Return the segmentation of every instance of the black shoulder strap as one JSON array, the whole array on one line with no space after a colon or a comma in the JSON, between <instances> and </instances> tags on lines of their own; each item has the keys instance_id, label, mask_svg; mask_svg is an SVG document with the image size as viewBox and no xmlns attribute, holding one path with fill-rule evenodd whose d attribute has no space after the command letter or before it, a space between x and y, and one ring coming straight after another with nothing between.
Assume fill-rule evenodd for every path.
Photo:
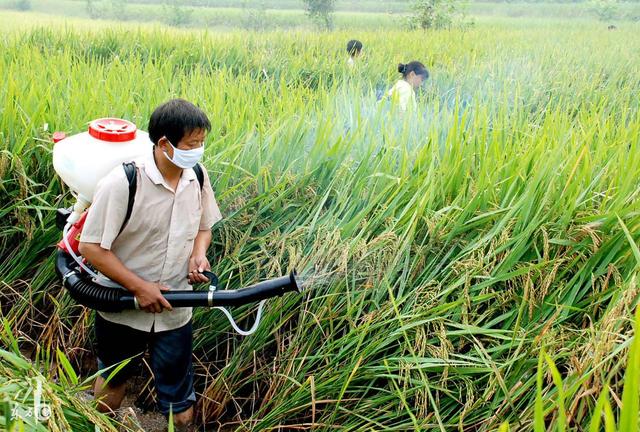
<instances>
[{"instance_id":1,"label":"black shoulder strap","mask_svg":"<svg viewBox=\"0 0 640 432\"><path fill-rule=\"evenodd\" d=\"M119 233L123 230L130 218L135 200L135 196L137 188L137 175L135 162L127 162L122 164L129 184L129 191L126 215L121 226ZM196 164L193 168L201 189L202 190L204 182L204 173L200 164Z\"/></svg>"},{"instance_id":2,"label":"black shoulder strap","mask_svg":"<svg viewBox=\"0 0 640 432\"><path fill-rule=\"evenodd\" d=\"M202 167L199 163L196 163L196 164L193 168L194 171L200 186L201 191L203 189L204 179L204 173Z\"/></svg>"},{"instance_id":3,"label":"black shoulder strap","mask_svg":"<svg viewBox=\"0 0 640 432\"><path fill-rule=\"evenodd\" d=\"M129 191L127 209L125 217L120 229L119 234L123 230L127 223L131 215L135 198L136 191L137 187L137 177L136 166L135 162L128 162L123 164L123 168L128 181L129 187Z\"/></svg>"}]
</instances>

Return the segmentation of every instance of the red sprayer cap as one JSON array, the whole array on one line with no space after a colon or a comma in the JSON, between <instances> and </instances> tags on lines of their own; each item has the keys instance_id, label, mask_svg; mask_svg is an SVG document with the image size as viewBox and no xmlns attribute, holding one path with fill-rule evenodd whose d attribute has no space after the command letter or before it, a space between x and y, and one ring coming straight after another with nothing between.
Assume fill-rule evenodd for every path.
<instances>
[{"instance_id":1,"label":"red sprayer cap","mask_svg":"<svg viewBox=\"0 0 640 432\"><path fill-rule=\"evenodd\" d=\"M103 118L91 122L89 126L89 134L98 139L111 142L121 142L133 140L136 136L137 126L131 122L122 119L114 118Z\"/></svg>"},{"instance_id":2,"label":"red sprayer cap","mask_svg":"<svg viewBox=\"0 0 640 432\"><path fill-rule=\"evenodd\" d=\"M54 143L56 143L66 138L66 134L64 132L56 131L58 132L54 132L52 138Z\"/></svg>"}]
</instances>

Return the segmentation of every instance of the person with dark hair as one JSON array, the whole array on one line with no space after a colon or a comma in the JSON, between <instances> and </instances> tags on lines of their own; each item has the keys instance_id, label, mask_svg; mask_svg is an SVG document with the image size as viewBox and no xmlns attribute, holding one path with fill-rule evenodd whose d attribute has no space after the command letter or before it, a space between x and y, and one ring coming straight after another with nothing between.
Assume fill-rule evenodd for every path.
<instances>
[{"instance_id":1,"label":"person with dark hair","mask_svg":"<svg viewBox=\"0 0 640 432\"><path fill-rule=\"evenodd\" d=\"M415 107L416 103L415 95L415 91L428 79L429 75L428 71L422 63L417 61L412 61L406 64L400 63L398 66L398 72L402 74L402 78L392 87L388 94L394 101L397 101L398 105L402 111L406 111L409 106Z\"/></svg>"},{"instance_id":2,"label":"person with dark hair","mask_svg":"<svg viewBox=\"0 0 640 432\"><path fill-rule=\"evenodd\" d=\"M351 67L355 66L355 59L360 56L362 51L363 45L361 41L353 39L347 43L347 53L349 54L349 58L347 64Z\"/></svg>"},{"instance_id":3,"label":"person with dark hair","mask_svg":"<svg viewBox=\"0 0 640 432\"><path fill-rule=\"evenodd\" d=\"M186 430L192 421L195 396L193 385L191 308L172 308L161 292L169 290L191 290L190 284L209 281L202 272L211 268L205 255L212 238L211 227L222 218L206 170L199 164L204 152L204 142L211 125L205 113L199 108L184 99L173 99L161 105L151 114L148 129L153 151L133 164L117 167L99 182L80 239L80 252L100 272L101 284L117 284L135 295L139 309L120 312L96 312L95 327L99 370L110 367L128 358L133 358L105 384L105 380L114 370L105 371L95 380L94 393L102 412L111 412L119 408L125 394L127 380L136 373L145 350L149 349L159 408L167 417L172 411L176 430ZM135 178L135 189L130 190L131 178Z\"/></svg>"}]
</instances>

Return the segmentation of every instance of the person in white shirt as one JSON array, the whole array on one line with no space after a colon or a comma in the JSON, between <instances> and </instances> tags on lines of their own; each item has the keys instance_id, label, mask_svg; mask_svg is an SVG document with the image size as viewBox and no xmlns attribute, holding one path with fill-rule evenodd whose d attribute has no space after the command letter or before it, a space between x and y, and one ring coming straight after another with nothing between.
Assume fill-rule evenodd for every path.
<instances>
[{"instance_id":1,"label":"person in white shirt","mask_svg":"<svg viewBox=\"0 0 640 432\"><path fill-rule=\"evenodd\" d=\"M352 68L355 66L355 61L361 54L363 46L362 42L354 39L355 40L350 40L347 44L347 53L349 54L349 58L347 61L348 66Z\"/></svg>"},{"instance_id":2,"label":"person in white shirt","mask_svg":"<svg viewBox=\"0 0 640 432\"><path fill-rule=\"evenodd\" d=\"M95 398L99 401L98 410L107 413L119 408L126 393L127 382L137 373L145 352L149 351L159 411L168 417L172 413L175 431L188 430L193 421L196 399L192 358L193 329L191 308L178 308L174 311L162 291L189 291L193 289L189 284L209 281L202 271L211 269L206 254L212 239L211 229L222 218L206 169L197 163L203 158L205 139L212 126L205 112L184 99L172 99L155 109L149 120L149 139L154 143L153 150L135 163L137 186L129 220L127 215L130 196L129 183L122 166L116 167L99 183L80 238L80 253L102 274L123 287L135 296L141 310L95 314L95 331L100 374L94 385ZM121 368L106 370L126 359L131 361ZM202 172L202 183L198 178L196 170Z\"/></svg>"},{"instance_id":3,"label":"person in white shirt","mask_svg":"<svg viewBox=\"0 0 640 432\"><path fill-rule=\"evenodd\" d=\"M428 79L429 75L428 71L422 63L417 61L413 61L406 64L400 63L398 66L398 72L402 74L402 78L389 90L388 95L399 107L402 111L406 111L409 107L414 108L416 107L415 91Z\"/></svg>"}]
</instances>

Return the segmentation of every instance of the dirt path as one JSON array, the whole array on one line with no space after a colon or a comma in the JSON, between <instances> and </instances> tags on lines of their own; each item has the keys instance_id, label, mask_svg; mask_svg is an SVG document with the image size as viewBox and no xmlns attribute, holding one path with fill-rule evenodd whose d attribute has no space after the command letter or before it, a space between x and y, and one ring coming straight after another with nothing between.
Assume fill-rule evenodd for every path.
<instances>
[{"instance_id":1,"label":"dirt path","mask_svg":"<svg viewBox=\"0 0 640 432\"><path fill-rule=\"evenodd\" d=\"M167 432L167 421L163 415L159 412L150 410L145 412L135 405L135 395L132 393L128 393L123 402L121 407L130 407L133 411L138 422L144 432Z\"/></svg>"}]
</instances>

